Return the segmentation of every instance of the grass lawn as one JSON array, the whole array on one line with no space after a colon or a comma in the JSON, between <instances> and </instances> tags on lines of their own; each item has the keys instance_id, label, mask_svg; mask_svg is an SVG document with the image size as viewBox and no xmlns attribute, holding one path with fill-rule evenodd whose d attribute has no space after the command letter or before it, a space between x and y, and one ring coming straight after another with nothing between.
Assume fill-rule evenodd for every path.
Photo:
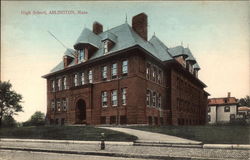
<instances>
[{"instance_id":1,"label":"grass lawn","mask_svg":"<svg viewBox=\"0 0 250 160\"><path fill-rule=\"evenodd\" d=\"M90 126L42 126L40 127L29 127L7 128L0 128L0 138L21 138L40 139L44 139L65 140L84 140L95 141L99 141L101 133L105 133L105 137L107 141L133 141L137 139L137 137L123 133L104 129L97 128Z\"/></svg>"},{"instance_id":2,"label":"grass lawn","mask_svg":"<svg viewBox=\"0 0 250 160\"><path fill-rule=\"evenodd\" d=\"M136 129L153 132L161 133L176 136L193 140L202 141L203 143L212 144L250 144L250 126L235 126L223 125L213 126L208 125L204 126L157 126L133 126L128 128Z\"/></svg>"}]
</instances>

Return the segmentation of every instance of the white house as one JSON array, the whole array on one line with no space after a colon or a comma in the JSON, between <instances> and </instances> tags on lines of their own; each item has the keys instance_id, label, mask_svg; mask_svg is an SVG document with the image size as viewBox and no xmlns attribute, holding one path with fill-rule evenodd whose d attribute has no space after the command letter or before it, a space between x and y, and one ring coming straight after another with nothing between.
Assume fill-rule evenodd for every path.
<instances>
[{"instance_id":1,"label":"white house","mask_svg":"<svg viewBox=\"0 0 250 160\"><path fill-rule=\"evenodd\" d=\"M208 122L209 124L220 123L227 123L231 121L229 120L233 120L236 118L237 112L237 107L238 105L237 100L235 97L231 97L229 92L227 97L218 98L214 98L208 99Z\"/></svg>"}]
</instances>

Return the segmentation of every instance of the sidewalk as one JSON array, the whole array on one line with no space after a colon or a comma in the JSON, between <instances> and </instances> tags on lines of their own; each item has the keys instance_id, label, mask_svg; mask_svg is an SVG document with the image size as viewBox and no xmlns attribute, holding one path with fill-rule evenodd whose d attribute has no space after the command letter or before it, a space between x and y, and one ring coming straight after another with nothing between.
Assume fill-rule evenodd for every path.
<instances>
[{"instance_id":1,"label":"sidewalk","mask_svg":"<svg viewBox=\"0 0 250 160\"><path fill-rule=\"evenodd\" d=\"M18 150L40 152L49 152L69 154L94 155L106 156L123 157L137 158L152 159L249 159L249 150L226 149L196 148L172 147L146 146L135 146L130 144L133 142L106 142L106 146L105 150L100 150L100 142L96 141L85 141L47 140L11 139L0 139L0 149L11 150Z\"/></svg>"}]
</instances>

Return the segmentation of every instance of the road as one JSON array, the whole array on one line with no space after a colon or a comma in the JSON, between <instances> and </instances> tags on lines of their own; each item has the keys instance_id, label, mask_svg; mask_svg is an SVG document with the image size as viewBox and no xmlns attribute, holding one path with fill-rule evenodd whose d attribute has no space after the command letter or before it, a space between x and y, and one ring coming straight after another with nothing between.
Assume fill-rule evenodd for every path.
<instances>
[{"instance_id":1,"label":"road","mask_svg":"<svg viewBox=\"0 0 250 160\"><path fill-rule=\"evenodd\" d=\"M23 151L5 150L0 150L0 160L80 160L78 159L85 160L125 160L141 160L143 159L133 158L122 158L116 157L100 156L84 155L66 154L51 153L35 152Z\"/></svg>"}]
</instances>

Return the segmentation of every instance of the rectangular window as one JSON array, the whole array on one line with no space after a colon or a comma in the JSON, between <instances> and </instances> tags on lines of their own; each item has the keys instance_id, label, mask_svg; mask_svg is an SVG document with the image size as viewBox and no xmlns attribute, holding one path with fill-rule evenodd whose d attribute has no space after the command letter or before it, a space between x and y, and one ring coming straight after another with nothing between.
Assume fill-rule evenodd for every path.
<instances>
[{"instance_id":1,"label":"rectangular window","mask_svg":"<svg viewBox=\"0 0 250 160\"><path fill-rule=\"evenodd\" d=\"M65 97L63 100L63 111L67 111L67 99Z\"/></svg>"},{"instance_id":2,"label":"rectangular window","mask_svg":"<svg viewBox=\"0 0 250 160\"><path fill-rule=\"evenodd\" d=\"M211 107L208 107L208 113L211 112Z\"/></svg>"},{"instance_id":3,"label":"rectangular window","mask_svg":"<svg viewBox=\"0 0 250 160\"><path fill-rule=\"evenodd\" d=\"M78 63L83 62L85 59L85 54L84 50L79 50L78 57Z\"/></svg>"},{"instance_id":4,"label":"rectangular window","mask_svg":"<svg viewBox=\"0 0 250 160\"><path fill-rule=\"evenodd\" d=\"M113 63L112 66L112 70L111 68L112 72L111 70L112 74L111 72L112 79L113 79L117 77L117 63Z\"/></svg>"},{"instance_id":5,"label":"rectangular window","mask_svg":"<svg viewBox=\"0 0 250 160\"><path fill-rule=\"evenodd\" d=\"M102 69L101 73L102 71L102 80L106 80L107 78L107 66L103 66Z\"/></svg>"},{"instance_id":6,"label":"rectangular window","mask_svg":"<svg viewBox=\"0 0 250 160\"><path fill-rule=\"evenodd\" d=\"M230 112L230 106L225 106L224 108L224 112Z\"/></svg>"},{"instance_id":7,"label":"rectangular window","mask_svg":"<svg viewBox=\"0 0 250 160\"><path fill-rule=\"evenodd\" d=\"M157 80L156 79L156 69L157 68L153 67L152 74L153 81Z\"/></svg>"},{"instance_id":8,"label":"rectangular window","mask_svg":"<svg viewBox=\"0 0 250 160\"><path fill-rule=\"evenodd\" d=\"M78 86L78 74L75 74L74 77L74 86Z\"/></svg>"},{"instance_id":9,"label":"rectangular window","mask_svg":"<svg viewBox=\"0 0 250 160\"><path fill-rule=\"evenodd\" d=\"M147 106L150 106L150 100L151 94L150 90L147 90L146 101Z\"/></svg>"},{"instance_id":10,"label":"rectangular window","mask_svg":"<svg viewBox=\"0 0 250 160\"><path fill-rule=\"evenodd\" d=\"M81 85L84 85L85 83L84 71L83 73L82 71L81 76Z\"/></svg>"},{"instance_id":11,"label":"rectangular window","mask_svg":"<svg viewBox=\"0 0 250 160\"><path fill-rule=\"evenodd\" d=\"M88 75L89 83L93 83L93 75L92 70L89 70Z\"/></svg>"},{"instance_id":12,"label":"rectangular window","mask_svg":"<svg viewBox=\"0 0 250 160\"><path fill-rule=\"evenodd\" d=\"M152 104L154 108L156 105L156 92L153 92Z\"/></svg>"},{"instance_id":13,"label":"rectangular window","mask_svg":"<svg viewBox=\"0 0 250 160\"><path fill-rule=\"evenodd\" d=\"M52 84L52 92L55 92L55 81L53 79L51 86Z\"/></svg>"},{"instance_id":14,"label":"rectangular window","mask_svg":"<svg viewBox=\"0 0 250 160\"><path fill-rule=\"evenodd\" d=\"M102 97L102 107L107 107L107 91L104 91L101 93Z\"/></svg>"},{"instance_id":15,"label":"rectangular window","mask_svg":"<svg viewBox=\"0 0 250 160\"><path fill-rule=\"evenodd\" d=\"M122 60L122 74L127 74L128 72L128 60L124 60L123 62Z\"/></svg>"},{"instance_id":16,"label":"rectangular window","mask_svg":"<svg viewBox=\"0 0 250 160\"><path fill-rule=\"evenodd\" d=\"M159 93L158 100L158 108L161 108L161 95Z\"/></svg>"},{"instance_id":17,"label":"rectangular window","mask_svg":"<svg viewBox=\"0 0 250 160\"><path fill-rule=\"evenodd\" d=\"M62 80L60 79L58 79L58 90L61 91L62 89Z\"/></svg>"},{"instance_id":18,"label":"rectangular window","mask_svg":"<svg viewBox=\"0 0 250 160\"><path fill-rule=\"evenodd\" d=\"M108 41L106 41L108 40L104 41L104 54L108 53Z\"/></svg>"},{"instance_id":19,"label":"rectangular window","mask_svg":"<svg viewBox=\"0 0 250 160\"><path fill-rule=\"evenodd\" d=\"M117 106L117 90L113 90L111 93L112 102L112 106Z\"/></svg>"},{"instance_id":20,"label":"rectangular window","mask_svg":"<svg viewBox=\"0 0 250 160\"><path fill-rule=\"evenodd\" d=\"M55 101L53 99L51 102L51 111L55 111Z\"/></svg>"},{"instance_id":21,"label":"rectangular window","mask_svg":"<svg viewBox=\"0 0 250 160\"><path fill-rule=\"evenodd\" d=\"M160 69L158 72L157 80L158 78L158 83L161 84L162 82L162 73Z\"/></svg>"},{"instance_id":22,"label":"rectangular window","mask_svg":"<svg viewBox=\"0 0 250 160\"><path fill-rule=\"evenodd\" d=\"M146 71L146 78L149 79L150 79L150 66L151 65L147 64Z\"/></svg>"},{"instance_id":23,"label":"rectangular window","mask_svg":"<svg viewBox=\"0 0 250 160\"><path fill-rule=\"evenodd\" d=\"M127 88L122 88L122 105L126 105L127 99Z\"/></svg>"},{"instance_id":24,"label":"rectangular window","mask_svg":"<svg viewBox=\"0 0 250 160\"><path fill-rule=\"evenodd\" d=\"M60 112L61 110L61 103L59 99L57 101L57 111Z\"/></svg>"},{"instance_id":25,"label":"rectangular window","mask_svg":"<svg viewBox=\"0 0 250 160\"><path fill-rule=\"evenodd\" d=\"M67 89L67 81L66 77L63 77L63 88L64 90Z\"/></svg>"},{"instance_id":26,"label":"rectangular window","mask_svg":"<svg viewBox=\"0 0 250 160\"><path fill-rule=\"evenodd\" d=\"M212 121L211 120L211 116L209 114L208 116L207 119L208 117L208 122Z\"/></svg>"}]
</instances>

